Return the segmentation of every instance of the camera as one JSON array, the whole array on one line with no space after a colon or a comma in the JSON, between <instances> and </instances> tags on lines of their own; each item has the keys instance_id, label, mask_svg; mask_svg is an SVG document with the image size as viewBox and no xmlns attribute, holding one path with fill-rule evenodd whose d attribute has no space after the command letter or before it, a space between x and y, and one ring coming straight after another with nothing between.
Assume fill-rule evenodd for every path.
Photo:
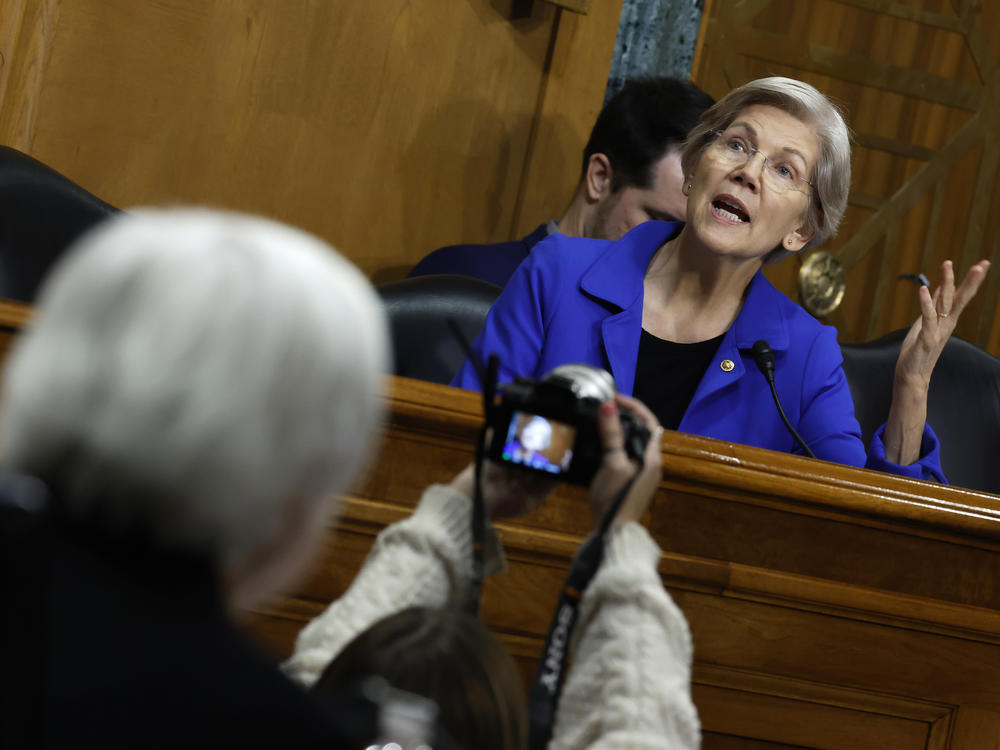
<instances>
[{"instance_id":1,"label":"camera","mask_svg":"<svg viewBox=\"0 0 1000 750\"><path fill-rule=\"evenodd\" d=\"M499 386L499 402L494 405L489 422L492 429L492 440L486 454L497 463L518 466L583 486L589 485L600 465L603 451L598 430L598 411L600 404L614 397L616 390L612 376L606 371L582 364L570 364L557 367L539 381L524 377ZM626 453L637 460L642 454L650 437L650 431L629 412L620 411Z\"/></svg>"}]
</instances>

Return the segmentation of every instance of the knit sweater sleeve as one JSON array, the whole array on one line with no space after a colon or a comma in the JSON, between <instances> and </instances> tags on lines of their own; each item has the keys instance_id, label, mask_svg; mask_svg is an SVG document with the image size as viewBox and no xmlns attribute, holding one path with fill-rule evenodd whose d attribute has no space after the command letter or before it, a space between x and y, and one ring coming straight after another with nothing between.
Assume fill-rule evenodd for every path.
<instances>
[{"instance_id":1,"label":"knit sweater sleeve","mask_svg":"<svg viewBox=\"0 0 1000 750\"><path fill-rule=\"evenodd\" d=\"M464 495L444 485L433 485L425 491L415 511L409 518L389 526L380 533L362 568L346 592L300 632L293 655L282 666L286 674L304 686L311 686L337 654L358 635L381 619L413 606L442 607L464 595L472 575L471 501ZM503 553L494 530L489 527L484 546L485 576L504 568Z\"/></svg>"},{"instance_id":2,"label":"knit sweater sleeve","mask_svg":"<svg viewBox=\"0 0 1000 750\"><path fill-rule=\"evenodd\" d=\"M584 594L573 643L572 662L559 705L549 750L616 748L635 750L686 750L700 747L700 726L691 697L692 641L686 620L663 586L656 569L661 551L643 527L635 522L616 527L608 534L602 565Z\"/></svg>"}]
</instances>

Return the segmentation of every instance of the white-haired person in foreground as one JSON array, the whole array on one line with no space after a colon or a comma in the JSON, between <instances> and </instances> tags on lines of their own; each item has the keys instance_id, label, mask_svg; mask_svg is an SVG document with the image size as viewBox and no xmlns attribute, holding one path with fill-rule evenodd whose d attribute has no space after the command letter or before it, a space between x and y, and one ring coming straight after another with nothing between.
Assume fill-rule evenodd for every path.
<instances>
[{"instance_id":1,"label":"white-haired person in foreground","mask_svg":"<svg viewBox=\"0 0 1000 750\"><path fill-rule=\"evenodd\" d=\"M359 271L319 239L273 221L210 210L140 210L104 223L82 239L44 286L35 316L8 359L0 405L0 461L5 469L35 476L47 485L53 497L45 625L43 728L46 746L191 747L222 739L227 746L346 747L336 723L240 636L231 621L233 611L250 606L291 583L309 559L331 509L331 495L349 484L369 459L380 414L380 385L388 354L385 324L377 296Z\"/></svg>"}]
</instances>

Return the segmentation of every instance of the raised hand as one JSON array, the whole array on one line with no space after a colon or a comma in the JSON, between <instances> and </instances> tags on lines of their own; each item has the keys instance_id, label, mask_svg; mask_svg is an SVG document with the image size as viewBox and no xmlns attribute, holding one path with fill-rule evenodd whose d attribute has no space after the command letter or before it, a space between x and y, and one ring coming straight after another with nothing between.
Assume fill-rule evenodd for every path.
<instances>
[{"instance_id":1,"label":"raised hand","mask_svg":"<svg viewBox=\"0 0 1000 750\"><path fill-rule=\"evenodd\" d=\"M932 294L927 286L922 286L919 290L921 313L904 339L896 365L893 388L893 398L885 434L886 458L902 466L918 460L926 413L927 394L933 369L944 347L954 330L961 314L978 291L990 266L990 261L982 260L971 267L960 285L956 290L953 263L949 260L942 264L942 283Z\"/></svg>"},{"instance_id":2,"label":"raised hand","mask_svg":"<svg viewBox=\"0 0 1000 750\"><path fill-rule=\"evenodd\" d=\"M919 290L921 315L914 323L902 345L896 369L896 382L913 380L916 385L926 388L939 355L956 327L959 317L978 291L990 266L990 261L984 259L971 267L960 286L956 290L953 263L949 260L942 265L942 282L932 295L928 287L922 285Z\"/></svg>"}]
</instances>

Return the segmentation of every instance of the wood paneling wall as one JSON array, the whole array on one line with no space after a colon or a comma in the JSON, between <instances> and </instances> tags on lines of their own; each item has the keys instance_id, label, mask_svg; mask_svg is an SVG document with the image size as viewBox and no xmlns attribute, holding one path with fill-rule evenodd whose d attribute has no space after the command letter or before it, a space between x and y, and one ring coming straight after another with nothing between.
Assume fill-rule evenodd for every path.
<instances>
[{"instance_id":1,"label":"wood paneling wall","mask_svg":"<svg viewBox=\"0 0 1000 750\"><path fill-rule=\"evenodd\" d=\"M1000 3L971 0L742 0L708 0L692 78L715 97L751 79L767 75L788 75L812 83L843 105L854 134L852 196L839 236L826 245L846 267L848 284L844 304L828 321L839 327L842 342L863 341L910 324L919 311L914 283L897 279L897 274L923 272L936 284L943 259L952 258L961 275L979 258L990 258L997 264L980 294L961 319L956 333L995 354L1000 350L1000 231L1000 193L997 189L1000 160ZM768 271L773 281L794 299L799 260L790 259Z\"/></svg>"},{"instance_id":2,"label":"wood paneling wall","mask_svg":"<svg viewBox=\"0 0 1000 750\"><path fill-rule=\"evenodd\" d=\"M302 226L332 242L377 281L394 278L433 248L458 241L496 241L518 236L563 210L578 176L580 152L601 104L622 0L598 0L585 17L537 0L458 0L452 2L273 0L0 0L0 141L33 155L113 204L200 203L262 213ZM908 324L917 313L915 287L895 276L920 270L934 278L944 257L954 258L962 272L979 256L1000 260L1000 192L996 188L1000 151L994 136L1000 125L1000 4L962 0L744 0L708 1L693 78L715 97L756 76L777 73L808 79L843 104L855 133L854 180L850 207L839 237L827 244L848 268L848 296L831 318L845 342L862 341ZM960 323L958 334L994 353L1000 352L1000 266ZM793 298L799 258L769 269L772 280Z\"/></svg>"},{"instance_id":3,"label":"wood paneling wall","mask_svg":"<svg viewBox=\"0 0 1000 750\"><path fill-rule=\"evenodd\" d=\"M365 1L286 0L0 0L0 141L33 155L119 208L148 203L201 203L261 213L297 224L329 240L370 275L391 279L435 247L455 242L504 240L517 233L520 213L530 225L561 211L571 194L585 137L601 104L622 0L597 0L585 17L537 0ZM530 179L530 191L553 196L551 205L520 209Z\"/></svg>"}]
</instances>

